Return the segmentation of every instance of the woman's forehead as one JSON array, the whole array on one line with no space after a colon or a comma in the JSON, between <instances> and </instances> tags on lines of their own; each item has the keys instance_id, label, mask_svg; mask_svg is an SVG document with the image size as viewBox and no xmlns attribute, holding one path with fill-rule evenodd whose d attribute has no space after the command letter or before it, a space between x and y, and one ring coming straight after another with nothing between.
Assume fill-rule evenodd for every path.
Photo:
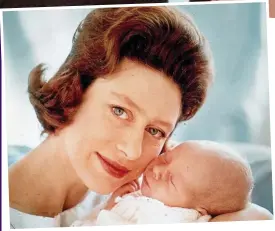
<instances>
[{"instance_id":1,"label":"woman's forehead","mask_svg":"<svg viewBox=\"0 0 275 231\"><path fill-rule=\"evenodd\" d=\"M127 61L121 64L120 68L113 73L97 79L92 86L93 96L95 92L110 100L116 100L131 108L147 116L152 120L155 120L165 126L171 126L171 122L174 126L179 116L181 109L181 94L176 84L162 73L146 66L135 62Z\"/></svg>"}]
</instances>

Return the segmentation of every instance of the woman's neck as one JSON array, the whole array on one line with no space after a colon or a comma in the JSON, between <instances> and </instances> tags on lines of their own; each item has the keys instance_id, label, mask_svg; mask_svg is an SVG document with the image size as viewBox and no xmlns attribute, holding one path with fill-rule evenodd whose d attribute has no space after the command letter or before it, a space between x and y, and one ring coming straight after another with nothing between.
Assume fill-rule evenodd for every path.
<instances>
[{"instance_id":1,"label":"woman's neck","mask_svg":"<svg viewBox=\"0 0 275 231\"><path fill-rule=\"evenodd\" d=\"M53 136L49 136L47 139L20 161L12 166L9 170L9 186L10 206L23 212L41 216L53 217L63 211L71 208L78 204L84 197L88 189L82 182L77 175L69 160L68 156L64 152L63 145L59 137Z\"/></svg>"}]
</instances>

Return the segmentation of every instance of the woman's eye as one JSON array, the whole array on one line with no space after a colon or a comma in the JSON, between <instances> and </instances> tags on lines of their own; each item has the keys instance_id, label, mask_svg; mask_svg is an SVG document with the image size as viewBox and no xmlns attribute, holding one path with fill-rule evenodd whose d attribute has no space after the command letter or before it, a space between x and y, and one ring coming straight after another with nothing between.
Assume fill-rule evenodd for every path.
<instances>
[{"instance_id":1,"label":"woman's eye","mask_svg":"<svg viewBox=\"0 0 275 231\"><path fill-rule=\"evenodd\" d=\"M120 107L112 107L112 110L114 114L118 117L122 118L123 119L128 119L128 116L124 109Z\"/></svg>"},{"instance_id":2,"label":"woman's eye","mask_svg":"<svg viewBox=\"0 0 275 231\"><path fill-rule=\"evenodd\" d=\"M160 138L164 137L163 131L162 133L160 130L159 130L155 128L148 128L147 130L151 135L155 137Z\"/></svg>"}]
</instances>

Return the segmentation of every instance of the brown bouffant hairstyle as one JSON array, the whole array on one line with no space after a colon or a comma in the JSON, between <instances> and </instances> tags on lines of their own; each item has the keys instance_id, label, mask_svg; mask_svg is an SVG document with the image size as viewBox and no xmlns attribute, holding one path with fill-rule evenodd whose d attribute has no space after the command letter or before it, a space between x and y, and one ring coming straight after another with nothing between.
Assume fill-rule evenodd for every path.
<instances>
[{"instance_id":1,"label":"brown bouffant hairstyle","mask_svg":"<svg viewBox=\"0 0 275 231\"><path fill-rule=\"evenodd\" d=\"M28 91L30 100L45 133L53 133L71 122L81 103L85 92L95 79L113 72L121 61L126 58L144 64L164 73L178 85L182 93L182 112L179 121L186 121L194 116L204 102L209 84L212 77L211 53L207 42L192 21L190 17L171 7L136 7L108 8L92 10L80 24L74 34L72 48L67 58L54 76L47 82L42 78L45 70L43 63L37 66L30 72Z\"/></svg>"}]
</instances>

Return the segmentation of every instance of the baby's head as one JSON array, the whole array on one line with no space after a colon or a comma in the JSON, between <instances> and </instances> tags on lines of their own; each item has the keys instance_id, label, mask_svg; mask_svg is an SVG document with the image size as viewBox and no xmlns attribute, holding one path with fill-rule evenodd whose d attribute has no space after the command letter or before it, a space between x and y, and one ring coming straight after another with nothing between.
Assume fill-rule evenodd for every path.
<instances>
[{"instance_id":1,"label":"baby's head","mask_svg":"<svg viewBox=\"0 0 275 231\"><path fill-rule=\"evenodd\" d=\"M203 214L217 215L237 211L243 209L246 205L250 198L251 191L253 186L253 179L251 170L249 164L233 151L222 145L214 142L206 141L188 141L177 146L170 151L163 154L149 164L145 172L141 188L142 194L160 201L169 206L178 207L192 208L197 210Z\"/></svg>"}]
</instances>

